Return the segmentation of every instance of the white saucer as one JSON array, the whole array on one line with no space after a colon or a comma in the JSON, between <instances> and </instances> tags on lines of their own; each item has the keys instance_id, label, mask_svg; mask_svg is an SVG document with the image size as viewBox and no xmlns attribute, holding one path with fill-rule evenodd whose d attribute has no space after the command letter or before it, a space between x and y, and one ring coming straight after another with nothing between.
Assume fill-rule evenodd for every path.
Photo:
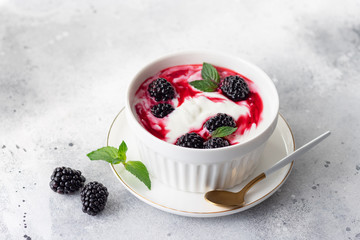
<instances>
[{"instance_id":1,"label":"white saucer","mask_svg":"<svg viewBox=\"0 0 360 240\"><path fill-rule=\"evenodd\" d=\"M110 165L116 176L124 186L128 190L139 199L148 204L161 210L174 214L191 217L213 217L229 215L243 211L252 207L260 203L272 195L285 182L291 171L293 163L291 163L281 169L255 185L247 194L245 199L246 203L243 207L230 209L213 205L204 199L204 194L180 191L166 186L155 178L151 176L152 185L152 189L148 190L144 184L124 169L123 164L114 165ZM295 146L293 135L290 128L283 117L279 115L278 124L273 134L270 138L262 155L260 164L254 173L245 181L241 184L229 190L234 191L240 190L246 183L271 166L286 155L294 151ZM124 111L122 109L114 120L109 131L107 141L108 146L118 147L123 139L128 145L127 159L132 160L140 160L135 140L131 131L127 124Z\"/></svg>"}]
</instances>

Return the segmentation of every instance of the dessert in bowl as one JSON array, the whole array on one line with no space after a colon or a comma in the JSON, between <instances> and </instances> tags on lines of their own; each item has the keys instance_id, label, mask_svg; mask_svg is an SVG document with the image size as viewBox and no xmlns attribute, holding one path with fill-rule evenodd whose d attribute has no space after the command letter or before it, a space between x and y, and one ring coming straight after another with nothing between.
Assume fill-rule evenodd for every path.
<instances>
[{"instance_id":1,"label":"dessert in bowl","mask_svg":"<svg viewBox=\"0 0 360 240\"><path fill-rule=\"evenodd\" d=\"M137 140L141 158L152 176L157 178L164 183L181 190L195 192L203 192L218 188L229 188L238 184L248 177L255 169L258 163L266 142L276 127L279 105L278 95L275 87L270 78L260 69L252 64L238 58L217 53L203 52L185 52L166 56L149 64L138 73L131 82L128 88L126 102L126 116ZM204 62L211 64L218 74L219 78L211 83L210 89L201 89L193 82L205 80L203 72ZM221 127L231 131L224 136L215 136ZM233 88L241 88L240 92Z\"/></svg>"}]
</instances>

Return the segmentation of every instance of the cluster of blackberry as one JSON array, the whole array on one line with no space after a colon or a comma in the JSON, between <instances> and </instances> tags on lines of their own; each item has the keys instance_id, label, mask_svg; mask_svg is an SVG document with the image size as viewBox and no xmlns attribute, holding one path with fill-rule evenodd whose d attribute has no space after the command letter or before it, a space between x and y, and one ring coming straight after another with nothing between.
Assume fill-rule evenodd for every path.
<instances>
[{"instance_id":1,"label":"cluster of blackberry","mask_svg":"<svg viewBox=\"0 0 360 240\"><path fill-rule=\"evenodd\" d=\"M90 182L84 186L85 178L79 170L72 169L67 167L56 167L51 176L50 187L53 191L62 194L69 194L77 191L82 188L81 193L81 199L83 207L83 212L92 215L96 215L103 210L105 206L107 201L108 194L107 188L100 183L96 182Z\"/></svg>"},{"instance_id":2,"label":"cluster of blackberry","mask_svg":"<svg viewBox=\"0 0 360 240\"><path fill-rule=\"evenodd\" d=\"M159 118L163 118L169 114L174 110L174 107L171 105L167 103L160 103L151 107L151 112L155 117Z\"/></svg>"},{"instance_id":3,"label":"cluster of blackberry","mask_svg":"<svg viewBox=\"0 0 360 240\"><path fill-rule=\"evenodd\" d=\"M162 101L166 101L174 98L175 96L175 91L172 85L166 79L162 78L158 78L149 84L148 89L148 91L151 97L153 97L157 102Z\"/></svg>"},{"instance_id":4,"label":"cluster of blackberry","mask_svg":"<svg viewBox=\"0 0 360 240\"><path fill-rule=\"evenodd\" d=\"M247 99L250 92L246 82L241 76L229 76L224 78L220 86L222 93L227 97L235 102ZM197 133L186 133L186 134L177 139L176 145L191 148L216 148L229 146L230 144L225 138L212 138L206 141ZM175 96L175 89L165 78L158 78L149 84L148 89L148 94L158 102L172 100ZM214 117L210 118L204 125L205 127L210 133L222 126L236 127L236 123L232 117L226 114L219 113ZM151 107L151 113L158 118L164 118L174 110L173 106L167 103L159 103Z\"/></svg>"},{"instance_id":5,"label":"cluster of blackberry","mask_svg":"<svg viewBox=\"0 0 360 240\"><path fill-rule=\"evenodd\" d=\"M175 96L175 90L171 83L166 80L167 79L162 78L158 78L149 84L148 88L148 92L150 96L156 100L157 102L166 101L173 99ZM174 110L173 106L167 103L159 103L157 104L152 106L151 108L151 112L155 117L159 118L163 118L169 114Z\"/></svg>"},{"instance_id":6,"label":"cluster of blackberry","mask_svg":"<svg viewBox=\"0 0 360 240\"><path fill-rule=\"evenodd\" d=\"M107 198L109 194L106 187L102 184L95 181L96 182L91 182L86 185L85 186L82 190L81 193L81 199L83 206L82 210L84 213L88 213L90 215L96 215L101 211L103 210L106 204L107 200Z\"/></svg>"},{"instance_id":7,"label":"cluster of blackberry","mask_svg":"<svg viewBox=\"0 0 360 240\"><path fill-rule=\"evenodd\" d=\"M230 116L226 114L220 113L217 114L217 115L213 117L206 121L206 122L204 125L210 133L214 131L218 128L223 126L236 127L236 124L234 119Z\"/></svg>"},{"instance_id":8,"label":"cluster of blackberry","mask_svg":"<svg viewBox=\"0 0 360 240\"><path fill-rule=\"evenodd\" d=\"M207 149L212 148L216 148L225 147L230 145L229 141L224 138L215 137L205 141L199 134L195 133L187 133L183 135L177 140L176 145L184 147L193 148L205 148ZM236 123L232 117L226 114L222 113L218 113L217 115L209 119L204 125L207 130L211 133L218 128L223 126L236 127Z\"/></svg>"},{"instance_id":9,"label":"cluster of blackberry","mask_svg":"<svg viewBox=\"0 0 360 240\"><path fill-rule=\"evenodd\" d=\"M224 95L230 99L236 102L238 101L245 100L248 98L250 92L247 84L243 78L239 76L227 76L229 77L225 77L221 84L221 90Z\"/></svg>"},{"instance_id":10,"label":"cluster of blackberry","mask_svg":"<svg viewBox=\"0 0 360 240\"><path fill-rule=\"evenodd\" d=\"M62 194L68 194L77 191L84 186L85 178L80 171L69 168L63 167L59 167L54 170L52 175L51 176L50 188L55 192Z\"/></svg>"}]
</instances>

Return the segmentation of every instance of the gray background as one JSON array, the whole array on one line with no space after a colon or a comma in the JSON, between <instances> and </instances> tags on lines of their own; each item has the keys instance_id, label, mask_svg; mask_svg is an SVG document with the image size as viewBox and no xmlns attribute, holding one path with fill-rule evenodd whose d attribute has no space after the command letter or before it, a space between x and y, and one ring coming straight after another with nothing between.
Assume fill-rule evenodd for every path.
<instances>
[{"instance_id":1,"label":"gray background","mask_svg":"<svg viewBox=\"0 0 360 240\"><path fill-rule=\"evenodd\" d=\"M360 239L359 175L360 169L359 151L360 31L360 1L240 1L236 0L224 1L203 0L189 1L148 1L144 0L110 1L0 0L0 234L0 239L111 239L356 239ZM106 135L112 121L123 105L126 84L141 67L158 57L171 52L190 49L204 49L222 51L248 60L263 68L275 82L280 96L280 110L291 126L298 146L328 129L333 133L329 139L296 162L292 174L280 190L265 202L247 211L226 217L207 219L192 219L169 214L151 207L138 200L120 185L105 162L89 162L85 154L106 144ZM108 187L110 194L106 209L98 216L92 217L82 213L79 195L63 196L52 192L48 185L52 169L63 165L82 170L88 181L98 180Z\"/></svg>"}]
</instances>

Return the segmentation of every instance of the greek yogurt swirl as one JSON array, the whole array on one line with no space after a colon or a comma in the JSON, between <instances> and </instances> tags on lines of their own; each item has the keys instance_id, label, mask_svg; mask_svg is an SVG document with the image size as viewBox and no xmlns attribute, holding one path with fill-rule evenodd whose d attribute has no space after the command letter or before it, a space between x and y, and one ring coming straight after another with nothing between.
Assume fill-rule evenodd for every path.
<instances>
[{"instance_id":1,"label":"greek yogurt swirl","mask_svg":"<svg viewBox=\"0 0 360 240\"><path fill-rule=\"evenodd\" d=\"M222 94L220 89L214 92L203 92L196 89L188 83L195 80L201 80L202 64L192 64L169 67L163 70L145 80L138 89L135 95L134 103L134 108L137 114L138 120L145 129L155 136L170 143L174 144L179 137L185 133L194 132L198 133L205 139L211 137L207 130L203 126L206 121L218 113L225 113L233 117L238 128L236 132L226 137L232 145L244 141L256 132L259 124L261 124L263 112L263 103L259 93L256 84L244 76L231 70L224 68L215 66L219 74L221 79L231 75L238 75L245 79L250 91L249 97L245 100L237 102L232 101ZM176 92L175 98L164 102L172 105L176 109L164 118L158 118L152 115L150 110L153 105L158 104L149 94L147 90L150 83L159 78L164 78L172 84Z\"/></svg>"}]
</instances>

